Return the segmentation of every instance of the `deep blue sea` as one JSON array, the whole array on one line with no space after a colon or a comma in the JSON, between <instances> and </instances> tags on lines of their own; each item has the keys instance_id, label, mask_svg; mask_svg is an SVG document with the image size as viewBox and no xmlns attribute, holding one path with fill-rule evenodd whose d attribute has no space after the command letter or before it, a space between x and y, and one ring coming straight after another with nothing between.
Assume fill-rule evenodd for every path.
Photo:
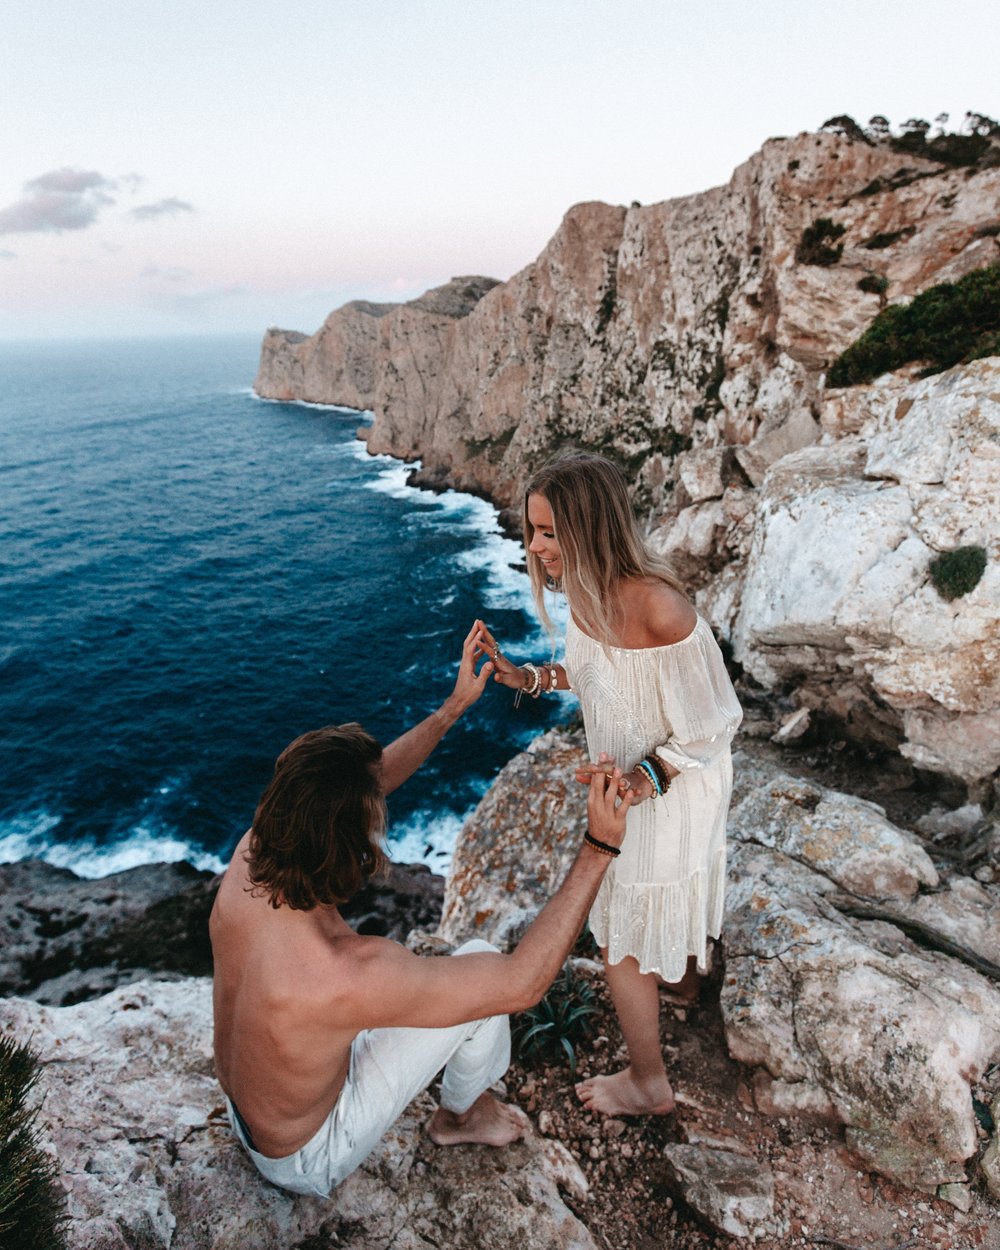
<instances>
[{"instance_id":1,"label":"deep blue sea","mask_svg":"<svg viewBox=\"0 0 1000 1250\"><path fill-rule=\"evenodd\" d=\"M259 340L239 338L0 344L0 862L38 856L93 877L145 862L182 859L217 869L247 827L278 752L298 733L325 724L357 719L386 742L429 713L451 690L462 640L476 615L484 616L516 659L549 654L534 619L519 546L502 535L488 503L451 492L439 496L406 486L407 467L389 457L370 457L355 431L367 419L356 411L260 401L251 391ZM535 734L568 715L561 699L525 701L515 713L509 692L492 685L417 775L390 798L393 858L444 868L462 820L506 761Z\"/></svg>"}]
</instances>

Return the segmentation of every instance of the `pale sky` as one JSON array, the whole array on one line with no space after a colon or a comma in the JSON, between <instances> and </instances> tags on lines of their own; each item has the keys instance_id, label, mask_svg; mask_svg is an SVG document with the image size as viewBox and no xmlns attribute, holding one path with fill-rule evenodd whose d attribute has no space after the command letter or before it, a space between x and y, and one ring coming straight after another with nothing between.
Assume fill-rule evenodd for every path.
<instances>
[{"instance_id":1,"label":"pale sky","mask_svg":"<svg viewBox=\"0 0 1000 1250\"><path fill-rule=\"evenodd\" d=\"M294 0L35 0L0 11L0 339L263 331L270 324L312 332L331 309L352 298L405 299L461 273L507 278L536 257L570 205L585 200L653 202L719 185L770 136L816 129L830 116L847 112L863 124L876 112L895 123L947 112L956 127L969 109L1000 118L1000 4L995 0L845 0L823 5L805 0L497 0Z\"/></svg>"}]
</instances>

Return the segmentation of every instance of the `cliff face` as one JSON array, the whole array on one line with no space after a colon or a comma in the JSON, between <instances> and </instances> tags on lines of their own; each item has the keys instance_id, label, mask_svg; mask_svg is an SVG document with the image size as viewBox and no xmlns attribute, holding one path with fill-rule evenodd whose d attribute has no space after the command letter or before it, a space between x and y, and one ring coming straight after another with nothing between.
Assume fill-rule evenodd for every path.
<instances>
[{"instance_id":1,"label":"cliff face","mask_svg":"<svg viewBox=\"0 0 1000 1250\"><path fill-rule=\"evenodd\" d=\"M356 304L337 311L313 339L269 331L256 386L261 395L315 399L374 408L369 450L423 460L425 478L515 503L528 476L554 449L569 443L607 451L625 466L657 545L669 554L717 631L733 641L737 658L757 681L806 707L832 713L856 736L899 745L916 764L979 785L1000 767L1000 696L994 675L1000 647L1000 538L991 517L1000 489L1000 362L986 359L921 383L913 367L843 391L824 388L826 368L869 325L885 302L899 302L1000 259L1000 139L981 165L955 168L881 144L825 132L769 141L722 188L643 208L585 204L573 208L539 258L505 284L473 289L443 314L436 293L377 315ZM963 544L988 551L988 571L972 594L945 603L928 582L932 560Z\"/></svg>"},{"instance_id":2,"label":"cliff face","mask_svg":"<svg viewBox=\"0 0 1000 1250\"><path fill-rule=\"evenodd\" d=\"M380 322L391 315L417 314L417 324L430 334L467 315L486 292L498 284L493 278L475 277L458 278L404 305L353 301L331 313L320 330L312 336L271 327L265 335L254 390L264 398L338 404L364 410L374 406L380 357Z\"/></svg>"},{"instance_id":3,"label":"cliff face","mask_svg":"<svg viewBox=\"0 0 1000 1250\"><path fill-rule=\"evenodd\" d=\"M656 508L668 501L675 454L689 446L745 447L787 425L799 446L817 438L824 400L820 387L822 370L875 317L882 296L861 292L856 284L870 273L888 280L887 297L895 301L996 259L997 243L976 230L997 219L1000 168L969 172L833 134L808 134L770 142L735 172L728 186L658 204L628 209L594 203L574 207L536 263L447 316L417 301L396 307L351 304L334 313L311 339L270 330L255 387L261 395L374 407L371 450L424 460L427 467L446 469L453 485L483 491L507 505L540 457L567 440L612 449L632 463ZM842 258L828 267L795 260L803 230L824 216L845 227ZM760 480L768 460L767 447L737 458L753 482Z\"/></svg>"}]
</instances>

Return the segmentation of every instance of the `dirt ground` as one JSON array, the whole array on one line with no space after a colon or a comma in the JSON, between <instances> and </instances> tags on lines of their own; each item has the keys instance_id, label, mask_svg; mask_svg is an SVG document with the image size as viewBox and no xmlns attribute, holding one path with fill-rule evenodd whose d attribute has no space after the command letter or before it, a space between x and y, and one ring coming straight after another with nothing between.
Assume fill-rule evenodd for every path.
<instances>
[{"instance_id":1,"label":"dirt ground","mask_svg":"<svg viewBox=\"0 0 1000 1250\"><path fill-rule=\"evenodd\" d=\"M814 1247L854 1250L1000 1250L1000 1210L979 1190L967 1214L930 1195L901 1189L869 1170L847 1150L840 1126L785 1116L776 1119L755 1111L751 1073L727 1055L720 1009L718 975L703 981L697 1007L676 1007L664 991L661 1002L661 1033L679 1105L674 1116L609 1119L582 1110L572 1090L575 1078L620 1069L626 1058L598 964L578 959L576 969L596 990L598 1009L592 1038L578 1046L578 1077L573 1078L566 1062L526 1064L517 1058L507 1076L508 1096L529 1113L538 1130L563 1142L583 1168L590 1190L587 1203L573 1208L604 1250L731 1250L749 1244L768 1250ZM767 1163L774 1173L774 1216L750 1243L709 1231L669 1187L662 1154L667 1142L685 1142L740 1152ZM978 1093L987 1101L1000 1094L1000 1068Z\"/></svg>"}]
</instances>

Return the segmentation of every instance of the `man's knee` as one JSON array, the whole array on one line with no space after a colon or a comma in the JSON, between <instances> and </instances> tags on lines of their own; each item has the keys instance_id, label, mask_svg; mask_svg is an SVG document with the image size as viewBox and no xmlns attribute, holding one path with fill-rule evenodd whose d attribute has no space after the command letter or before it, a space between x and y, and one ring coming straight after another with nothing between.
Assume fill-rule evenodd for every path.
<instances>
[{"instance_id":1,"label":"man's knee","mask_svg":"<svg viewBox=\"0 0 1000 1250\"><path fill-rule=\"evenodd\" d=\"M452 955L461 955L475 953L501 953L497 947L490 943L482 939L475 938L468 940L451 952Z\"/></svg>"}]
</instances>

